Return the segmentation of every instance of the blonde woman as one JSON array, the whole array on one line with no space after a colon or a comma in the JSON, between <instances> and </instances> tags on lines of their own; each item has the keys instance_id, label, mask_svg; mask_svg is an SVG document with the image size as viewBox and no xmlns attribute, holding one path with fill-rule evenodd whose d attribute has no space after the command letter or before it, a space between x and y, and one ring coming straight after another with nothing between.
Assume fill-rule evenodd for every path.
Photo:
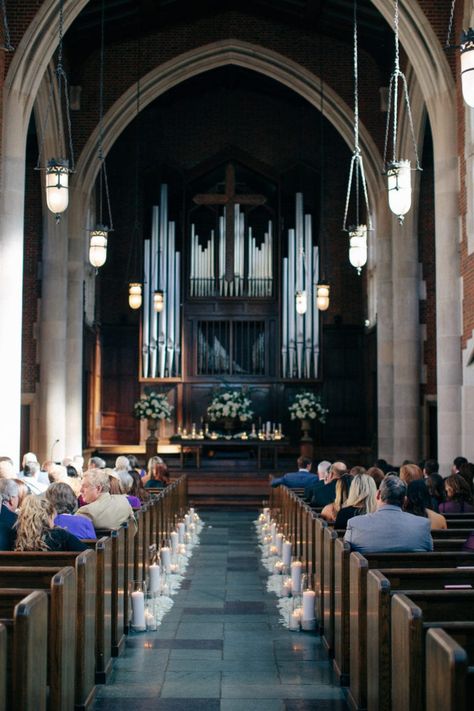
<instances>
[{"instance_id":1,"label":"blonde woman","mask_svg":"<svg viewBox=\"0 0 474 711\"><path fill-rule=\"evenodd\" d=\"M329 523L334 523L338 513L347 499L353 478L353 477L348 474L343 474L336 482L335 495L335 499L332 503L325 505L321 512L321 517Z\"/></svg>"},{"instance_id":2,"label":"blonde woman","mask_svg":"<svg viewBox=\"0 0 474 711\"><path fill-rule=\"evenodd\" d=\"M348 498L338 513L335 522L334 527L338 529L345 529L347 525L347 521L355 516L374 512L377 508L376 503L376 494L377 490L375 482L373 478L366 474L358 474L353 477Z\"/></svg>"},{"instance_id":3,"label":"blonde woman","mask_svg":"<svg viewBox=\"0 0 474 711\"><path fill-rule=\"evenodd\" d=\"M32 496L25 498L18 514L15 550L22 551L82 551L88 547L75 536L64 529L54 526L54 520L56 512L51 502L43 496Z\"/></svg>"}]
</instances>

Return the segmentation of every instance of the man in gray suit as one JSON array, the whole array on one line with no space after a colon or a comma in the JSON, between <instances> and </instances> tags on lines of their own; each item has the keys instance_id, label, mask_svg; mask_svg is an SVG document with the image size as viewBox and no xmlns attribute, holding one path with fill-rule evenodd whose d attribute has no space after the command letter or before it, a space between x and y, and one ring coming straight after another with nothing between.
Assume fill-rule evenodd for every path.
<instances>
[{"instance_id":1,"label":"man in gray suit","mask_svg":"<svg viewBox=\"0 0 474 711\"><path fill-rule=\"evenodd\" d=\"M406 484L396 476L391 475L384 478L377 493L377 511L373 513L362 515L349 519L344 540L350 544L352 550L362 553L378 552L429 551L433 550L433 544L429 519L402 511L406 493Z\"/></svg>"}]
</instances>

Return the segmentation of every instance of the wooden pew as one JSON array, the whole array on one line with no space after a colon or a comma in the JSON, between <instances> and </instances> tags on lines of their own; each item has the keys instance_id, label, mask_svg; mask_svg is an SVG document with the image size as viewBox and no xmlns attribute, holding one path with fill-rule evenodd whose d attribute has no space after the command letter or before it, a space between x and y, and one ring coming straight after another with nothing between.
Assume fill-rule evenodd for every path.
<instances>
[{"instance_id":1,"label":"wooden pew","mask_svg":"<svg viewBox=\"0 0 474 711\"><path fill-rule=\"evenodd\" d=\"M425 652L426 658L426 711L467 711L472 704L472 699L474 695L474 624L471 633L466 632L462 635L455 635L457 640L443 629L432 628L427 631Z\"/></svg>"},{"instance_id":2,"label":"wooden pew","mask_svg":"<svg viewBox=\"0 0 474 711\"><path fill-rule=\"evenodd\" d=\"M112 669L112 542L110 537L104 536L98 539L83 540L96 554L96 589L95 640L95 683L100 684L105 684Z\"/></svg>"},{"instance_id":3,"label":"wooden pew","mask_svg":"<svg viewBox=\"0 0 474 711\"><path fill-rule=\"evenodd\" d=\"M450 527L447 529L436 530L431 532L433 540L458 539L465 541L473 529L471 528L466 528Z\"/></svg>"},{"instance_id":4,"label":"wooden pew","mask_svg":"<svg viewBox=\"0 0 474 711\"><path fill-rule=\"evenodd\" d=\"M51 709L66 711L73 708L75 699L75 647L76 625L76 582L74 568L68 567L59 569L50 567L2 567L0 569L0 595L2 589L22 589L22 598L36 589L43 590L48 594L49 605L48 624L48 663L47 667L49 688L49 704Z\"/></svg>"},{"instance_id":5,"label":"wooden pew","mask_svg":"<svg viewBox=\"0 0 474 711\"><path fill-rule=\"evenodd\" d=\"M88 708L92 702L95 694L95 607L96 585L96 553L91 550L79 552L22 552L14 551L0 552L0 566L26 566L43 567L48 566L60 568L74 565L76 573L77 606L76 625L76 695L75 704L78 709Z\"/></svg>"},{"instance_id":6,"label":"wooden pew","mask_svg":"<svg viewBox=\"0 0 474 711\"><path fill-rule=\"evenodd\" d=\"M125 529L122 527L116 530L96 529L97 537L110 537L112 549L111 584L111 642L112 657L116 657L120 655L123 649L125 642L124 598L125 592L124 588L126 576L125 564Z\"/></svg>"},{"instance_id":7,"label":"wooden pew","mask_svg":"<svg viewBox=\"0 0 474 711\"><path fill-rule=\"evenodd\" d=\"M389 711L391 707L391 659L390 642L391 620L391 597L396 593L418 590L428 590L443 589L447 585L471 585L474 589L474 570L463 570L455 568L421 568L412 568L369 570L367 577L367 602L366 629L363 628L365 613L361 614L358 634L360 638L354 639L354 651L351 650L351 697L356 700L359 707L363 707L365 703L365 690L367 694L367 708L371 710ZM350 563L357 564L356 553Z\"/></svg>"},{"instance_id":8,"label":"wooden pew","mask_svg":"<svg viewBox=\"0 0 474 711\"><path fill-rule=\"evenodd\" d=\"M315 550L314 555L314 588L316 595L316 617L320 632L322 632L324 623L323 616L323 600L322 591L324 583L324 531L327 526L326 522L313 513Z\"/></svg>"},{"instance_id":9,"label":"wooden pew","mask_svg":"<svg viewBox=\"0 0 474 711\"><path fill-rule=\"evenodd\" d=\"M46 593L42 591L35 591L24 597L17 592L10 595L5 589L0 596L0 621L7 633L7 701L5 707L9 711L46 711L47 687L47 636L48 602Z\"/></svg>"},{"instance_id":10,"label":"wooden pew","mask_svg":"<svg viewBox=\"0 0 474 711\"><path fill-rule=\"evenodd\" d=\"M395 594L392 599L391 645L392 649L392 711L417 711L424 708L424 699L425 683L424 678L425 660L424 655L426 632L431 627L441 627L449 633L461 634L471 631L474 623L474 590L463 591L444 590L424 592L411 592L409 597L402 594Z\"/></svg>"},{"instance_id":11,"label":"wooden pew","mask_svg":"<svg viewBox=\"0 0 474 711\"><path fill-rule=\"evenodd\" d=\"M7 631L5 625L0 623L0 711L5 711L6 707L7 689Z\"/></svg>"}]
</instances>

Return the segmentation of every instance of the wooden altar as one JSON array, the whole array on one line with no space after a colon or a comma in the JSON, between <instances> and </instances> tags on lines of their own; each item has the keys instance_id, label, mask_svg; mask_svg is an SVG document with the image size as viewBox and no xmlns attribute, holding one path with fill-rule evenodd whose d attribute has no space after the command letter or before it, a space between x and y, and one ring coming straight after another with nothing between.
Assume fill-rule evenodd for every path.
<instances>
[{"instance_id":1,"label":"wooden altar","mask_svg":"<svg viewBox=\"0 0 474 711\"><path fill-rule=\"evenodd\" d=\"M186 464L185 456L188 452L194 459L196 469L200 471L203 461L203 453L208 452L224 451L233 457L236 454L249 453L249 458L253 458L253 464L259 472L262 468L262 462L269 454L270 464L274 470L278 470L278 458L279 450L283 448L288 448L289 444L289 439L283 438L278 440L242 439L229 439L222 438L214 439L210 438L196 439L173 437L169 440L174 444L178 445L180 449L180 466L183 470Z\"/></svg>"}]
</instances>

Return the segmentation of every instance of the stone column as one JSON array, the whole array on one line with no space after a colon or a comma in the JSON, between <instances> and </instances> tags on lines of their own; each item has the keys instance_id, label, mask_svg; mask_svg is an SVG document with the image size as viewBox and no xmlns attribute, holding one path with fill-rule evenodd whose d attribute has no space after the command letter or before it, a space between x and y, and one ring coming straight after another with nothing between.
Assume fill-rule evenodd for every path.
<instances>
[{"instance_id":1,"label":"stone column","mask_svg":"<svg viewBox=\"0 0 474 711\"><path fill-rule=\"evenodd\" d=\"M392 463L394 456L394 401L393 382L394 372L393 349L393 308L391 219L388 207L386 191L382 189L377 196L376 203L375 235L376 245L376 284L377 306L377 376L378 428L378 457Z\"/></svg>"},{"instance_id":2,"label":"stone column","mask_svg":"<svg viewBox=\"0 0 474 711\"><path fill-rule=\"evenodd\" d=\"M38 451L39 459L52 459L59 461L67 454L65 421L66 417L66 339L67 317L67 212L63 216L60 223L56 225L54 216L45 208L42 266L42 291L39 324L39 353L40 359Z\"/></svg>"}]
</instances>

